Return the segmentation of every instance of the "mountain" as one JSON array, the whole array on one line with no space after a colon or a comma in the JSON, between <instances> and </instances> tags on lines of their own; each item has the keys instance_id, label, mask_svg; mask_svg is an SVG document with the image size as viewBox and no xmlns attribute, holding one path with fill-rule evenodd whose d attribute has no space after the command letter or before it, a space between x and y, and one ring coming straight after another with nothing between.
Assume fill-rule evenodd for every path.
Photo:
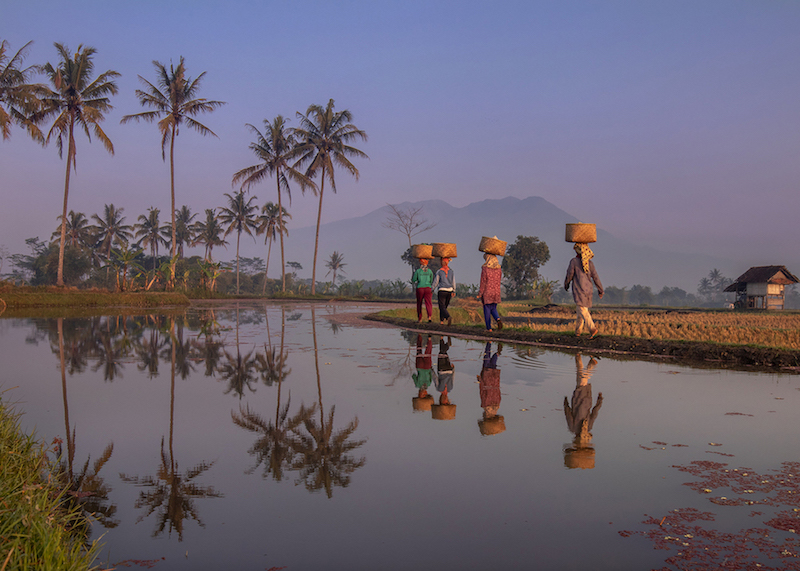
<instances>
[{"instance_id":1,"label":"mountain","mask_svg":"<svg viewBox=\"0 0 800 571\"><path fill-rule=\"evenodd\" d=\"M413 237L414 243L453 242L457 244L458 256L451 264L459 283L477 283L483 259L478 247L482 236L495 236L512 244L519 235L538 237L549 245L551 259L539 270L543 278L562 281L570 258L574 256L573 245L564 241L566 223L580 222L576 218L540 197L509 198L489 199L458 208L440 200L396 204L400 209L422 208L422 215L430 222L436 222L435 228ZM656 292L665 286L679 287L691 293L696 291L698 282L713 268L720 268L724 273L737 266L728 260L690 253L671 253L621 240L602 228L597 228L598 241L590 246L595 253L594 260L604 286L629 287L636 284L652 287ZM408 246L406 235L383 227L390 213L388 205L363 216L323 224L320 229L317 281L326 281L325 262L335 250L344 255L346 278L350 280L367 279L410 279L410 268L400 258ZM311 278L315 227L291 229L285 243L287 261L298 261L304 268L297 273L302 278ZM279 258L273 257L270 269L270 277L279 273Z\"/></svg>"}]
</instances>

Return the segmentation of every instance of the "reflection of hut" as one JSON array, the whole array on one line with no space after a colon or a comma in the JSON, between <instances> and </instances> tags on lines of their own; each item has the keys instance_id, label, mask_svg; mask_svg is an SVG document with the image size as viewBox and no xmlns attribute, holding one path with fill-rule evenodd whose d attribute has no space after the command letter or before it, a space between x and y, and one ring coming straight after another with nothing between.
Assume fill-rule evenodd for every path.
<instances>
[{"instance_id":1,"label":"reflection of hut","mask_svg":"<svg viewBox=\"0 0 800 571\"><path fill-rule=\"evenodd\" d=\"M784 308L785 294L785 286L800 282L800 280L788 271L785 266L762 266L758 267L752 267L723 291L736 293L736 307L755 309L780 310Z\"/></svg>"}]
</instances>

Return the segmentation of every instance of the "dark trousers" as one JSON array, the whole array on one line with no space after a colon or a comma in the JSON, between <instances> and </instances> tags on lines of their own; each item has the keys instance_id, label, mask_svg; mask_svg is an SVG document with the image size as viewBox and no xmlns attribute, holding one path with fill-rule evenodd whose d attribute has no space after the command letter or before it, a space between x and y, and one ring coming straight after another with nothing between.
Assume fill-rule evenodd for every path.
<instances>
[{"instance_id":1,"label":"dark trousers","mask_svg":"<svg viewBox=\"0 0 800 571\"><path fill-rule=\"evenodd\" d=\"M443 291L439 290L438 293L438 299L437 299L439 311L440 321L443 321L450 318L450 314L447 308L451 300L453 292L449 291Z\"/></svg>"},{"instance_id":2,"label":"dark trousers","mask_svg":"<svg viewBox=\"0 0 800 571\"><path fill-rule=\"evenodd\" d=\"M422 320L422 306L424 302L429 320L431 319L433 310L432 305L432 290L429 286L424 288L417 288L416 292L417 310L418 320Z\"/></svg>"}]
</instances>

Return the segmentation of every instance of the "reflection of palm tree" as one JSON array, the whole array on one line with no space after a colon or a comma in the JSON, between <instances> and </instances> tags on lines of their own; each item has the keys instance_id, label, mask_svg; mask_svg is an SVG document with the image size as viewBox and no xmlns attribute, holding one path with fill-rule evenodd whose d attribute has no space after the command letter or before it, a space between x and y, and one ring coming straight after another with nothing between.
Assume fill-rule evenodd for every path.
<instances>
[{"instance_id":1,"label":"reflection of palm tree","mask_svg":"<svg viewBox=\"0 0 800 571\"><path fill-rule=\"evenodd\" d=\"M327 420L325 418L322 398L321 379L319 369L318 350L315 327L315 311L312 306L312 334L313 338L320 416L318 424L310 416L302 423L308 434L298 434L297 450L298 456L292 468L300 471L299 481L303 481L308 491L315 491L324 488L328 497L332 497L334 486L348 487L350 480L350 474L365 464L365 458L356 459L347 454L364 444L366 440L347 442L358 426L358 418L354 418L345 428L335 432L333 430L333 421L335 406L331 407Z\"/></svg>"},{"instance_id":2,"label":"reflection of palm tree","mask_svg":"<svg viewBox=\"0 0 800 571\"><path fill-rule=\"evenodd\" d=\"M165 453L163 436L161 443L161 462L155 477L149 476L142 477L120 474L121 480L148 489L141 492L135 504L135 508L144 508L148 510L138 518L137 523L158 510L159 514L157 524L153 537L160 535L167 527L170 534L175 528L181 542L182 538L184 520L191 518L198 522L199 526L205 527L197 513L193 500L199 498L223 496L211 487L204 487L193 481L212 466L213 462L201 462L180 475L178 464L174 458L173 447L174 408L175 400L175 377L177 357L177 337L173 320L170 337L172 346L170 351L171 371L170 417L169 432L169 456Z\"/></svg>"},{"instance_id":3,"label":"reflection of palm tree","mask_svg":"<svg viewBox=\"0 0 800 571\"><path fill-rule=\"evenodd\" d=\"M298 445L296 433L299 427L312 416L315 410L315 406L308 408L302 405L299 411L293 416L289 418L290 398L282 409L278 406L274 422L266 420L246 407L240 409L238 413L232 412L232 418L236 425L260 435L248 451L256 460L255 465L247 472L252 474L263 462L264 466L263 474L265 478L270 475L277 481L284 480L284 468L292 468L295 463Z\"/></svg>"},{"instance_id":4,"label":"reflection of palm tree","mask_svg":"<svg viewBox=\"0 0 800 571\"><path fill-rule=\"evenodd\" d=\"M62 482L72 497L81 504L81 508L88 514L92 514L104 527L111 528L115 527L119 523L112 518L116 511L116 506L108 503L108 495L110 488L99 475L100 471L110 458L113 451L113 443L108 445L102 455L94 464L90 473L88 469L90 458L87 459L80 473L76 475L73 468L75 452L75 429L70 426L66 377L66 365L64 341L63 318L59 318L57 322L58 344L66 434L67 449L66 458L62 452L60 444L58 452L60 457L58 476L62 479L67 481Z\"/></svg>"},{"instance_id":5,"label":"reflection of palm tree","mask_svg":"<svg viewBox=\"0 0 800 571\"><path fill-rule=\"evenodd\" d=\"M157 471L156 477L148 476L142 477L119 474L123 481L148 489L141 491L139 497L135 503L135 508L146 508L146 512L136 520L140 522L158 510L157 524L152 536L157 537L168 527L169 534L174 530L178 533L179 541L182 541L184 519L194 519L201 527L205 527L198 515L194 500L198 498L215 498L223 496L212 487L202 486L193 481L214 464L202 462L191 468L183 474L178 473L178 464L173 460L172 455L167 455L164 450L164 442L162 438L161 449L161 463Z\"/></svg>"},{"instance_id":6,"label":"reflection of palm tree","mask_svg":"<svg viewBox=\"0 0 800 571\"><path fill-rule=\"evenodd\" d=\"M97 361L92 370L96 372L102 368L105 381L113 381L117 376L121 376L121 372L123 368L123 359L128 353L125 349L123 344L116 343L108 332L98 331Z\"/></svg>"},{"instance_id":7,"label":"reflection of palm tree","mask_svg":"<svg viewBox=\"0 0 800 571\"><path fill-rule=\"evenodd\" d=\"M166 344L165 340L161 339L158 328L152 327L147 338L143 337L137 342L136 352L140 362L137 366L140 371L147 371L149 378L154 378L158 376L159 354Z\"/></svg>"},{"instance_id":8,"label":"reflection of palm tree","mask_svg":"<svg viewBox=\"0 0 800 571\"><path fill-rule=\"evenodd\" d=\"M59 445L57 452L61 456L58 473L64 488L75 501L80 503L83 512L98 520L106 529L115 528L119 523L114 517L118 507L109 501L108 493L112 490L98 474L110 459L113 452L113 443L108 445L101 456L97 459L89 471L90 457L88 457L79 473L75 473L71 466L74 460L74 433L71 440L72 449L68 451L66 460Z\"/></svg>"},{"instance_id":9,"label":"reflection of palm tree","mask_svg":"<svg viewBox=\"0 0 800 571\"><path fill-rule=\"evenodd\" d=\"M225 349L224 354L227 361L220 366L218 370L222 377L228 381L228 388L225 392L226 394L232 391L242 399L246 386L252 393L255 390L252 384L255 380L255 359L251 358L253 351L251 351L246 355L241 355L239 340L239 307L237 302L236 315L236 355L234 356Z\"/></svg>"},{"instance_id":10,"label":"reflection of palm tree","mask_svg":"<svg viewBox=\"0 0 800 571\"><path fill-rule=\"evenodd\" d=\"M227 394L233 392L241 399L244 394L245 387L254 393L253 383L256 379L255 374L255 361L252 357L253 351L251 351L245 355L242 354L237 343L236 354L234 355L225 350L224 353L226 360L218 369L219 374L228 382L228 387L224 392Z\"/></svg>"},{"instance_id":11,"label":"reflection of palm tree","mask_svg":"<svg viewBox=\"0 0 800 571\"><path fill-rule=\"evenodd\" d=\"M331 406L327 421L320 406L320 420L318 424L310 418L306 419L303 424L308 434L298 436L299 441L296 448L299 456L293 467L300 470L299 480L304 482L306 488L310 491L325 489L328 498L332 497L334 486L348 487L350 480L350 474L365 464L365 458L356 459L347 454L363 445L367 440L347 441L358 426L358 419L354 418L345 428L335 432L333 430L333 421L335 406Z\"/></svg>"}]
</instances>

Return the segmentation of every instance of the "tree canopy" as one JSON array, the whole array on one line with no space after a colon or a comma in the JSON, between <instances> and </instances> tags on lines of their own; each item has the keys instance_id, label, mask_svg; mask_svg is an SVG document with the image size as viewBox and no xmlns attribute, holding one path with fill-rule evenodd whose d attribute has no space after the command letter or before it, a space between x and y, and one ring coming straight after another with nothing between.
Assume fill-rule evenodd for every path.
<instances>
[{"instance_id":1,"label":"tree canopy","mask_svg":"<svg viewBox=\"0 0 800 571\"><path fill-rule=\"evenodd\" d=\"M550 259L549 248L545 242L536 237L525 236L519 235L514 243L509 245L502 263L502 269L507 293L510 298L526 298L539 277L538 269Z\"/></svg>"}]
</instances>

